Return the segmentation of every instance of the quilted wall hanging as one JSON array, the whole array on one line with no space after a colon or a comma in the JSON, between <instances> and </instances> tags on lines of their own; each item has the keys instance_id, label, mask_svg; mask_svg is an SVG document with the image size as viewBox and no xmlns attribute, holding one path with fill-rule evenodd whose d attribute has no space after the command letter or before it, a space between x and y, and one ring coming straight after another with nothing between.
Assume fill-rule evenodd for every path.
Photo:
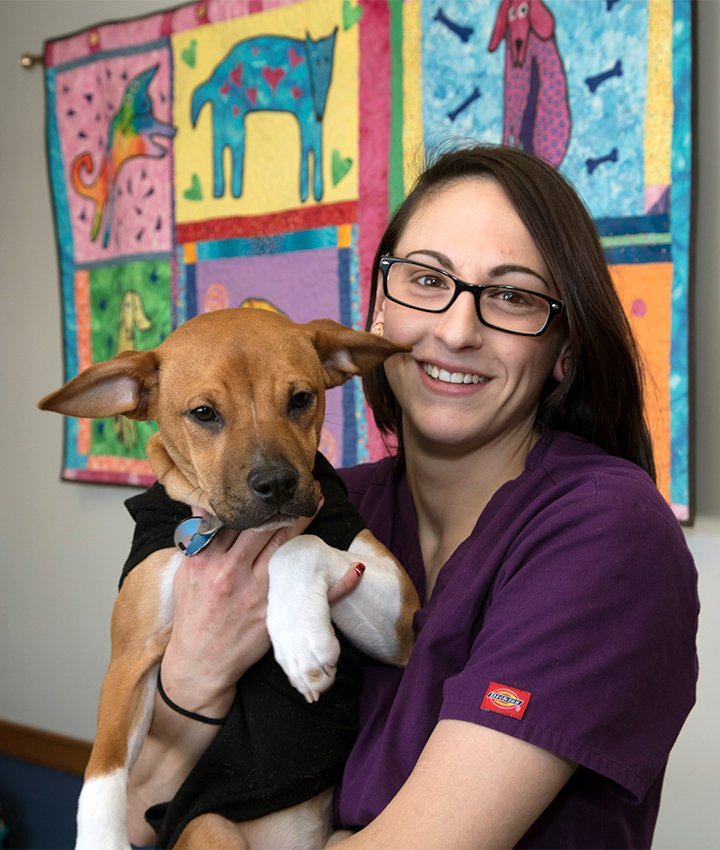
<instances>
[{"instance_id":1,"label":"quilted wall hanging","mask_svg":"<svg viewBox=\"0 0 720 850\"><path fill-rule=\"evenodd\" d=\"M689 0L442 0L206 0L134 20L103 24L45 43L48 151L61 271L66 378L127 348L150 349L193 314L229 306L264 306L302 322L325 315L360 329L364 323L371 260L388 215L408 190L426 148L454 137L509 144L535 151L565 173L583 196L601 235L609 265L643 352L649 387L648 411L659 467L659 486L681 520L691 520L689 364L691 153L691 10ZM143 447L155 424L116 420L65 420L64 479L142 485L153 481ZM336 465L376 459L384 450L355 380L329 394L322 449Z\"/></svg>"}]
</instances>

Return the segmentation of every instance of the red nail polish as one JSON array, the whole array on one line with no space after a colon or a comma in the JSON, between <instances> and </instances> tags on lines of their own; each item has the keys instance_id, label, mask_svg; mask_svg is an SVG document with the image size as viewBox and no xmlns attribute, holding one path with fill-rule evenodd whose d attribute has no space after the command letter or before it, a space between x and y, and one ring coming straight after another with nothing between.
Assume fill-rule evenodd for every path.
<instances>
[{"instance_id":1,"label":"red nail polish","mask_svg":"<svg viewBox=\"0 0 720 850\"><path fill-rule=\"evenodd\" d=\"M356 572L359 576L363 575L366 569L365 565L361 563L360 563L355 568Z\"/></svg>"}]
</instances>

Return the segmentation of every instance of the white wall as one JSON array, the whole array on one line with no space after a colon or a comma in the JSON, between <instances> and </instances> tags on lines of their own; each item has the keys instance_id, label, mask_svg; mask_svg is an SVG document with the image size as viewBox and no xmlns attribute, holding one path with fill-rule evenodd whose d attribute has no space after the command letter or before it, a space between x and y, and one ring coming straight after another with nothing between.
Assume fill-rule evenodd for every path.
<instances>
[{"instance_id":1,"label":"white wall","mask_svg":"<svg viewBox=\"0 0 720 850\"><path fill-rule=\"evenodd\" d=\"M699 0L698 7L697 50L696 221L695 338L696 496L697 520L693 528L686 530L686 537L698 566L702 607L698 640L700 671L697 702L670 757L654 844L655 848L720 848L720 737L715 716L720 694L720 380L720 167L720 3L715 0Z\"/></svg>"},{"instance_id":2,"label":"white wall","mask_svg":"<svg viewBox=\"0 0 720 850\"><path fill-rule=\"evenodd\" d=\"M135 15L176 4L171 0L0 0L0 364L0 597L0 718L87 739L94 737L96 697L109 655L108 625L119 572L133 528L122 503L134 490L59 482L63 427L59 416L37 411L36 400L62 384L62 347L57 263L45 162L42 70L25 71L16 64L21 52L41 52L43 40L105 20ZM700 0L698 14L698 73L696 343L697 523L686 535L699 569L703 609L699 641L702 668L698 702L671 757L655 844L659 848L714 848L720 844L720 742L715 715L720 696L720 344L720 2Z\"/></svg>"}]
</instances>

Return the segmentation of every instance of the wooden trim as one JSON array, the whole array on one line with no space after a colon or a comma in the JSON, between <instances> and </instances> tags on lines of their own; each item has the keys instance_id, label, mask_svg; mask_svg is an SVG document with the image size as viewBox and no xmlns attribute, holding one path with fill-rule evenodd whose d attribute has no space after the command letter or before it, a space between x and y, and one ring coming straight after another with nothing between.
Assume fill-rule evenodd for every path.
<instances>
[{"instance_id":1,"label":"wooden trim","mask_svg":"<svg viewBox=\"0 0 720 850\"><path fill-rule=\"evenodd\" d=\"M87 764L92 746L91 742L64 736L35 728L0 720L0 754L76 775L83 775Z\"/></svg>"}]
</instances>

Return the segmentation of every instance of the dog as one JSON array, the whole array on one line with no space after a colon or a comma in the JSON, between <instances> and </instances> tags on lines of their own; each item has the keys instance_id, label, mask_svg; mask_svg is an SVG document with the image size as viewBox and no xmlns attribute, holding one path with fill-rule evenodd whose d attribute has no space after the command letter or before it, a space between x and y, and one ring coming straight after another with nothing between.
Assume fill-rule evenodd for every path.
<instances>
[{"instance_id":1,"label":"dog","mask_svg":"<svg viewBox=\"0 0 720 850\"><path fill-rule=\"evenodd\" d=\"M552 14L542 0L501 0L488 50L494 52L504 37L506 41L504 96L503 144L533 152L557 168L564 158L569 142L571 122L565 71L554 37L555 22Z\"/></svg>"},{"instance_id":2,"label":"dog","mask_svg":"<svg viewBox=\"0 0 720 850\"><path fill-rule=\"evenodd\" d=\"M369 333L354 331L325 318L300 325L280 314L253 308L233 308L196 316L179 327L152 351L127 351L91 367L39 402L39 408L77 417L110 417L120 414L139 420L156 419L159 429L148 441L146 452L155 475L173 499L198 507L232 529L269 529L292 524L301 516L314 516L321 499L312 472L324 417L325 391L382 363L388 356L410 349ZM356 536L347 552L335 550L311 534L300 535L279 548L270 561L267 624L276 660L308 702L333 684L339 649L331 620L326 590L361 560L367 570L354 592L332 606L332 619L354 644L374 658L404 667L414 642L412 621L419 599L409 578L389 552L366 529ZM130 848L126 822L127 780L151 722L159 665L171 634L173 620L172 581L184 554L167 548L149 555L124 580L113 611L111 661L101 689L97 732L78 806L78 848ZM306 803L238 826L210 813L191 822L175 846L322 847L327 835L332 788Z\"/></svg>"},{"instance_id":3,"label":"dog","mask_svg":"<svg viewBox=\"0 0 720 850\"><path fill-rule=\"evenodd\" d=\"M103 247L107 247L110 235L116 186L122 166L131 158L140 156L163 159L168 149L156 143L155 136L161 136L171 140L177 134L174 126L155 117L153 113L153 103L148 88L159 67L155 65L134 77L128 84L123 94L122 104L110 121L104 157L93 182L87 185L82 178L82 173L92 174L93 160L90 152L81 153L71 164L71 184L78 194L93 201L95 208L91 230L91 240L96 241L104 220L103 235Z\"/></svg>"}]
</instances>

